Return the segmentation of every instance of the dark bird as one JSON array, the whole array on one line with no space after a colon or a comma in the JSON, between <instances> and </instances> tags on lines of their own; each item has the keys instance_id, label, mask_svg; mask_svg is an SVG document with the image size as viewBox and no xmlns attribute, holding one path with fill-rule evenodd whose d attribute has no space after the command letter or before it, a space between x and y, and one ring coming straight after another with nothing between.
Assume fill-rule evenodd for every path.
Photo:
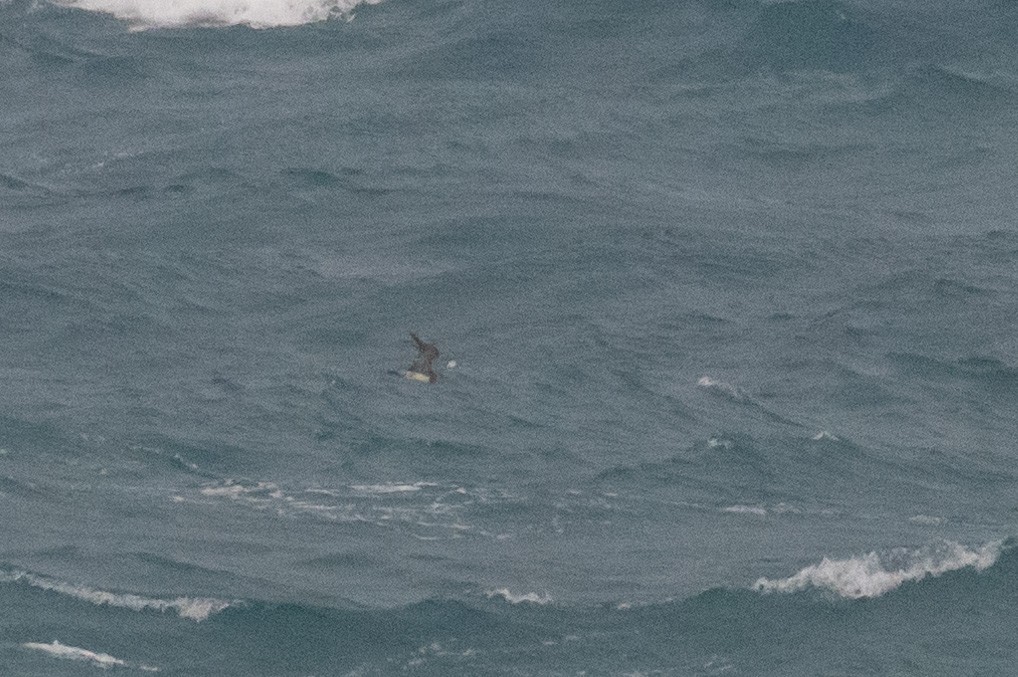
<instances>
[{"instance_id":1,"label":"dark bird","mask_svg":"<svg viewBox=\"0 0 1018 677\"><path fill-rule=\"evenodd\" d=\"M439 357L439 351L434 344L423 342L414 332L410 332L410 336L416 345L418 350L418 354L409 370L406 374L408 378L420 378L414 375L419 374L427 378L428 382L435 383L438 379L438 373L434 370L433 365L434 360Z\"/></svg>"}]
</instances>

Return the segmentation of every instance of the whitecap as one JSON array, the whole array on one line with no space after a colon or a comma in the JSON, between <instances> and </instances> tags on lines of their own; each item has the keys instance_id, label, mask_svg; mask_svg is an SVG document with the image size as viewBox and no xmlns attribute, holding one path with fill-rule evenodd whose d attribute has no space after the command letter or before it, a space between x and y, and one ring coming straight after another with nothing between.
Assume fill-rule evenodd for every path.
<instances>
[{"instance_id":1,"label":"whitecap","mask_svg":"<svg viewBox=\"0 0 1018 677\"><path fill-rule=\"evenodd\" d=\"M759 578L753 585L754 590L769 593L774 592L787 593L800 591L809 587L827 589L842 597L852 599L878 597L908 582L941 575L947 572L970 567L980 571L994 565L1001 552L1004 541L996 541L971 549L957 543L947 542L916 550L900 548L884 554L874 552L841 560L825 558L818 564L808 566L794 575L784 579Z\"/></svg>"},{"instance_id":2,"label":"whitecap","mask_svg":"<svg viewBox=\"0 0 1018 677\"><path fill-rule=\"evenodd\" d=\"M338 498L342 497L341 493L335 490L329 489L312 488L304 490L304 493L311 494L317 494Z\"/></svg>"},{"instance_id":3,"label":"whitecap","mask_svg":"<svg viewBox=\"0 0 1018 677\"><path fill-rule=\"evenodd\" d=\"M227 479L218 485L206 485L200 491L201 495L213 497L246 498L252 500L268 500L264 497L279 499L285 495L277 484L265 481L253 482Z\"/></svg>"},{"instance_id":4,"label":"whitecap","mask_svg":"<svg viewBox=\"0 0 1018 677\"><path fill-rule=\"evenodd\" d=\"M199 469L198 465L189 461L185 459L179 454L175 454L173 458L182 466L196 473Z\"/></svg>"},{"instance_id":5,"label":"whitecap","mask_svg":"<svg viewBox=\"0 0 1018 677\"><path fill-rule=\"evenodd\" d=\"M0 582L23 583L39 589L65 595L100 606L108 606L139 611L152 610L162 612L173 610L182 618L199 622L205 620L210 616L231 606L232 602L211 598L201 598L179 597L170 600L149 598L129 593L115 593L47 578L23 571L0 571Z\"/></svg>"},{"instance_id":6,"label":"whitecap","mask_svg":"<svg viewBox=\"0 0 1018 677\"><path fill-rule=\"evenodd\" d=\"M910 517L908 521L915 524L930 526L940 525L944 523L944 519L940 517L925 515L921 514Z\"/></svg>"},{"instance_id":7,"label":"whitecap","mask_svg":"<svg viewBox=\"0 0 1018 677\"><path fill-rule=\"evenodd\" d=\"M226 484L226 485L214 487L212 486L204 487L199 491L203 496L220 497L228 497L235 498L252 491L252 489L238 484Z\"/></svg>"},{"instance_id":8,"label":"whitecap","mask_svg":"<svg viewBox=\"0 0 1018 677\"><path fill-rule=\"evenodd\" d=\"M418 491L426 487L436 486L435 484L424 482L417 482L412 484L402 483L387 483L371 485L351 485L351 489L362 493L385 494L393 493L414 492Z\"/></svg>"},{"instance_id":9,"label":"whitecap","mask_svg":"<svg viewBox=\"0 0 1018 677\"><path fill-rule=\"evenodd\" d=\"M261 0L254 2L247 0L55 0L61 5L85 10L110 14L119 19L128 22L133 29L170 28L188 26L219 26L244 25L259 29L288 26L295 26L324 21L337 16L351 17L356 6L378 4L382 0Z\"/></svg>"},{"instance_id":10,"label":"whitecap","mask_svg":"<svg viewBox=\"0 0 1018 677\"><path fill-rule=\"evenodd\" d=\"M734 505L723 508L721 512L737 514L749 514L761 516L766 516L768 513L767 509L762 507L742 505Z\"/></svg>"},{"instance_id":11,"label":"whitecap","mask_svg":"<svg viewBox=\"0 0 1018 677\"><path fill-rule=\"evenodd\" d=\"M480 530L463 520L463 513L474 501L487 502L492 499L487 492L445 487L437 483L424 481L350 485L337 489L323 488L319 486L294 490L269 482L227 479L220 482L203 486L197 490L208 504L214 501L227 501L282 518L301 518L307 516L332 522L368 524L390 528L394 525L421 527L444 532L444 538L457 538L466 533L475 534L490 538L499 538L497 534ZM173 496L173 500L180 502L195 502L194 497ZM493 500L512 500L511 496L497 493ZM473 500L461 501L460 496L468 496ZM441 491L432 491L437 486Z\"/></svg>"},{"instance_id":12,"label":"whitecap","mask_svg":"<svg viewBox=\"0 0 1018 677\"><path fill-rule=\"evenodd\" d=\"M105 669L116 667L131 667L148 672L159 672L158 668L141 664L133 665L111 655L77 647L66 645L56 640L49 644L34 642L28 642L21 644L24 648L43 652L57 658L90 662L93 666Z\"/></svg>"},{"instance_id":13,"label":"whitecap","mask_svg":"<svg viewBox=\"0 0 1018 677\"><path fill-rule=\"evenodd\" d=\"M733 385L722 381L715 380L709 376L705 375L698 379L697 386L708 390L714 393L739 402L747 401L749 399L745 392Z\"/></svg>"},{"instance_id":14,"label":"whitecap","mask_svg":"<svg viewBox=\"0 0 1018 677\"><path fill-rule=\"evenodd\" d=\"M532 604L545 605L552 602L552 598L546 593L544 595L532 592L521 594L514 594L506 588L499 588L501 589L485 591L485 595L489 598L499 597L512 604L528 603Z\"/></svg>"}]
</instances>

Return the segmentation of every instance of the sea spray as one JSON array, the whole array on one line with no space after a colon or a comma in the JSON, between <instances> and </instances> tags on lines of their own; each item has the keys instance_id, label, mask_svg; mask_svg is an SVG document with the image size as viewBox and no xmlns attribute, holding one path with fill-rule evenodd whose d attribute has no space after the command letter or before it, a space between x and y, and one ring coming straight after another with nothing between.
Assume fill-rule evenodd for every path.
<instances>
[{"instance_id":1,"label":"sea spray","mask_svg":"<svg viewBox=\"0 0 1018 677\"><path fill-rule=\"evenodd\" d=\"M759 578L753 588L762 592L795 592L811 587L829 590L841 597L852 599L879 597L909 581L915 581L968 567L981 571L993 565L1002 551L1003 541L994 541L975 548L968 548L952 541L914 550L899 548L883 554L876 552L844 559L825 558L818 564L807 566L796 574L784 579Z\"/></svg>"}]
</instances>

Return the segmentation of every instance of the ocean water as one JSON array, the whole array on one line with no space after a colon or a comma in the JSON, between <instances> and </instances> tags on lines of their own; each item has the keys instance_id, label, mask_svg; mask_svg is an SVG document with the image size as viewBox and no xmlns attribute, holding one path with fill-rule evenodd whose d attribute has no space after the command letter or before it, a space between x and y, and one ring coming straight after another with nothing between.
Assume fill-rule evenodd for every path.
<instances>
[{"instance_id":1,"label":"ocean water","mask_svg":"<svg viewBox=\"0 0 1018 677\"><path fill-rule=\"evenodd\" d=\"M190 676L503 675L1010 675L1018 655L1018 184L1018 4L1002 1L498 0L0 0L0 673L7 675L165 674ZM439 345L441 380L429 386L393 376L414 359L410 330Z\"/></svg>"}]
</instances>

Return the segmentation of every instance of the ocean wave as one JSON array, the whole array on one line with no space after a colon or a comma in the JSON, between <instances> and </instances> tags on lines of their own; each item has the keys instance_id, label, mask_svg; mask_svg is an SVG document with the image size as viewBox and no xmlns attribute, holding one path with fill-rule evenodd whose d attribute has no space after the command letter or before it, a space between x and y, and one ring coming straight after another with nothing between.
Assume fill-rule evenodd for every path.
<instances>
[{"instance_id":1,"label":"ocean wave","mask_svg":"<svg viewBox=\"0 0 1018 677\"><path fill-rule=\"evenodd\" d=\"M433 487L437 484L426 482L416 482L412 484L400 483L390 483L371 485L351 485L350 488L361 493L374 494L388 494L393 493L416 492L426 487Z\"/></svg>"},{"instance_id":2,"label":"ocean wave","mask_svg":"<svg viewBox=\"0 0 1018 677\"><path fill-rule=\"evenodd\" d=\"M1004 541L994 541L972 549L952 541L914 550L901 548L885 553L874 552L845 559L824 559L818 564L808 566L792 576L782 579L759 578L753 585L754 590L767 593L775 592L782 593L797 592L811 587L829 590L843 598L854 599L879 597L910 581L916 581L969 567L979 571L987 569L997 561L1003 549Z\"/></svg>"},{"instance_id":3,"label":"ocean wave","mask_svg":"<svg viewBox=\"0 0 1018 677\"><path fill-rule=\"evenodd\" d=\"M513 605L524 603L540 605L545 605L550 603L554 600L546 593L542 594L532 592L520 594L515 594L505 587L499 589L486 591L485 594L489 599L498 597Z\"/></svg>"},{"instance_id":4,"label":"ocean wave","mask_svg":"<svg viewBox=\"0 0 1018 677\"><path fill-rule=\"evenodd\" d=\"M765 507L743 505L734 505L723 508L721 511L725 513L738 514L748 514L760 516L764 516L768 515L768 511Z\"/></svg>"},{"instance_id":5,"label":"ocean wave","mask_svg":"<svg viewBox=\"0 0 1018 677\"><path fill-rule=\"evenodd\" d=\"M712 449L718 449L731 450L735 445L734 441L721 437L712 437L707 440L708 447Z\"/></svg>"},{"instance_id":6,"label":"ocean wave","mask_svg":"<svg viewBox=\"0 0 1018 677\"><path fill-rule=\"evenodd\" d=\"M227 501L283 518L313 518L338 523L352 523L389 528L407 528L424 530L416 537L457 538L470 534L490 538L500 538L499 534L489 532L465 522L465 512L474 502L484 503L490 500L505 500L504 496L479 488L467 488L424 481L350 485L342 488L311 487L303 489L279 486L275 482L226 479L200 487L195 495L173 495L172 500L210 505L216 502Z\"/></svg>"},{"instance_id":7,"label":"ocean wave","mask_svg":"<svg viewBox=\"0 0 1018 677\"><path fill-rule=\"evenodd\" d=\"M37 497L45 496L45 492L41 490L36 483L25 480L20 480L5 474L0 476L0 496ZM7 455L7 451L0 448L0 456Z\"/></svg>"},{"instance_id":8,"label":"ocean wave","mask_svg":"<svg viewBox=\"0 0 1018 677\"><path fill-rule=\"evenodd\" d=\"M759 413L776 422L796 427L802 427L801 424L769 409L756 400L746 391L740 387L727 382L718 380L708 375L703 375L697 381L696 386L720 398L742 405Z\"/></svg>"},{"instance_id":9,"label":"ocean wave","mask_svg":"<svg viewBox=\"0 0 1018 677\"><path fill-rule=\"evenodd\" d=\"M942 517L919 514L911 517L907 520L911 523L926 526L937 526L941 525L946 521Z\"/></svg>"},{"instance_id":10,"label":"ocean wave","mask_svg":"<svg viewBox=\"0 0 1018 677\"><path fill-rule=\"evenodd\" d=\"M198 465L185 459L180 454L176 454L172 457L178 464L184 468L193 472L197 472L199 469Z\"/></svg>"},{"instance_id":11,"label":"ocean wave","mask_svg":"<svg viewBox=\"0 0 1018 677\"><path fill-rule=\"evenodd\" d=\"M178 597L170 600L149 598L129 593L116 593L51 579L24 571L0 570L0 583L22 583L38 589L65 595L100 606L107 606L140 611L152 610L162 612L173 610L182 618L198 622L205 620L210 616L232 606L233 602L210 598L200 598Z\"/></svg>"},{"instance_id":12,"label":"ocean wave","mask_svg":"<svg viewBox=\"0 0 1018 677\"><path fill-rule=\"evenodd\" d=\"M121 20L128 22L132 29L172 28L187 26L209 27L239 25L260 29L288 26L295 26L324 21L336 17L351 17L356 6L378 4L382 0L261 0L257 2L242 0L172 0L168 2L157 0L55 0L57 5L110 14Z\"/></svg>"},{"instance_id":13,"label":"ocean wave","mask_svg":"<svg viewBox=\"0 0 1018 677\"><path fill-rule=\"evenodd\" d=\"M804 508L782 502L770 505L762 504L757 505L735 504L721 508L722 513L742 515L766 516L770 515L779 516L785 515L819 517L829 518L838 516L838 512L828 508Z\"/></svg>"},{"instance_id":14,"label":"ocean wave","mask_svg":"<svg viewBox=\"0 0 1018 677\"><path fill-rule=\"evenodd\" d=\"M291 516L297 514L315 515L333 521L360 522L371 522L370 518L356 509L356 506L346 503L329 503L325 499L308 501L289 494L275 483L266 481L251 482L231 479L227 479L221 482L204 486L198 492L203 497L214 499L228 499L261 510L269 510L280 516ZM310 489L306 493L334 498L339 497L336 493L321 489ZM173 498L179 502L187 500L184 496L176 496Z\"/></svg>"},{"instance_id":15,"label":"ocean wave","mask_svg":"<svg viewBox=\"0 0 1018 677\"><path fill-rule=\"evenodd\" d=\"M669 665L668 673L694 674L718 656L744 655L750 645L755 665L780 665L784 670L763 670L768 674L830 673L829 666L812 663L813 646L802 648L801 637L856 651L858 635L845 633L845 628L871 624L895 647L922 632L937 639L958 636L954 612L927 614L954 606L963 598L970 609L986 611L988 627L1005 628L1010 607L997 603L1014 587L1016 559L1008 553L983 572L974 565L956 575L919 582L897 596L859 605L808 595L761 594L747 588L712 588L691 597L576 604L555 601L546 593L505 588L485 590L459 598L435 596L395 607L340 607L248 600L206 626L184 626L181 631L219 648L201 659L203 668L187 674L250 674L252 664L258 674L360 674L392 672L392 665L420 666L426 659L429 674L499 674L509 660L529 675L575 652L583 653L578 668L596 665L605 673L620 674L634 671L627 659L645 655L650 641L655 648L653 660L642 664L644 674ZM61 649L55 645L34 645L37 650L86 657L90 654ZM773 642L775 626L795 642ZM109 657L109 668L140 668Z\"/></svg>"},{"instance_id":16,"label":"ocean wave","mask_svg":"<svg viewBox=\"0 0 1018 677\"><path fill-rule=\"evenodd\" d=\"M930 102L934 105L944 106L944 102L957 102L965 104L967 110L980 106L995 108L1004 105L1013 105L1015 98L1013 84L994 75L967 71L935 64L925 64L912 69L903 85L903 93L909 100L917 102Z\"/></svg>"},{"instance_id":17,"label":"ocean wave","mask_svg":"<svg viewBox=\"0 0 1018 677\"><path fill-rule=\"evenodd\" d=\"M747 393L740 388L726 382L716 380L709 376L705 375L698 379L697 386L719 395L737 402L749 402L750 398Z\"/></svg>"},{"instance_id":18,"label":"ocean wave","mask_svg":"<svg viewBox=\"0 0 1018 677\"><path fill-rule=\"evenodd\" d=\"M0 172L0 189L14 193L20 193L51 194L53 191L43 186L23 180L11 174Z\"/></svg>"},{"instance_id":19,"label":"ocean wave","mask_svg":"<svg viewBox=\"0 0 1018 677\"><path fill-rule=\"evenodd\" d=\"M848 3L825 0L814 0L807 2L790 1L759 3L756 10L746 15L750 22L740 42L732 47L727 59L721 62L733 73L758 71L763 65L781 73L800 70L850 71L866 65L878 54L886 54L887 44L881 33L882 26L877 18L866 13L858 11Z\"/></svg>"},{"instance_id":20,"label":"ocean wave","mask_svg":"<svg viewBox=\"0 0 1018 677\"><path fill-rule=\"evenodd\" d=\"M836 436L825 430L822 430L810 438L814 441L821 441L840 442L841 440Z\"/></svg>"},{"instance_id":21,"label":"ocean wave","mask_svg":"<svg viewBox=\"0 0 1018 677\"><path fill-rule=\"evenodd\" d=\"M132 664L108 654L96 652L82 648L65 645L56 640L49 644L33 642L27 642L20 645L24 648L43 652L57 658L89 662L96 667L107 669L115 667L122 667L133 668L147 672L158 672L159 668L141 664Z\"/></svg>"},{"instance_id":22,"label":"ocean wave","mask_svg":"<svg viewBox=\"0 0 1018 677\"><path fill-rule=\"evenodd\" d=\"M929 380L964 380L984 389L1011 392L1018 388L1018 367L991 356L979 355L971 355L952 360L911 352L895 352L887 353L888 359L903 372Z\"/></svg>"}]
</instances>

